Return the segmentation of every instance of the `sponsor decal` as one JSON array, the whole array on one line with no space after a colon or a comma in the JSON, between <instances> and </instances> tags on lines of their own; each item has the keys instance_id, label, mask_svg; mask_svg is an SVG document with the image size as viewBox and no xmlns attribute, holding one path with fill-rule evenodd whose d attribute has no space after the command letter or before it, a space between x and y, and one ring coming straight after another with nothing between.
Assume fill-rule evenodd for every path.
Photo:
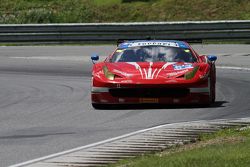
<instances>
[{"instance_id":1,"label":"sponsor decal","mask_svg":"<svg viewBox=\"0 0 250 167\"><path fill-rule=\"evenodd\" d=\"M180 70L193 68L193 65L191 64L185 64L187 63L180 65L175 65L177 64L173 65L173 68L176 70Z\"/></svg>"},{"instance_id":2,"label":"sponsor decal","mask_svg":"<svg viewBox=\"0 0 250 167\"><path fill-rule=\"evenodd\" d=\"M125 43L121 46L126 47L131 47L146 46L154 46L152 45L163 46L178 47L179 47L179 44L175 42L136 42L134 43Z\"/></svg>"},{"instance_id":3,"label":"sponsor decal","mask_svg":"<svg viewBox=\"0 0 250 167\"><path fill-rule=\"evenodd\" d=\"M186 69L182 71L180 71L169 73L168 72L167 77L172 77L178 75L183 74L189 71Z\"/></svg>"},{"instance_id":4,"label":"sponsor decal","mask_svg":"<svg viewBox=\"0 0 250 167\"><path fill-rule=\"evenodd\" d=\"M159 103L159 99L157 98L140 98L139 101L141 103Z\"/></svg>"}]
</instances>

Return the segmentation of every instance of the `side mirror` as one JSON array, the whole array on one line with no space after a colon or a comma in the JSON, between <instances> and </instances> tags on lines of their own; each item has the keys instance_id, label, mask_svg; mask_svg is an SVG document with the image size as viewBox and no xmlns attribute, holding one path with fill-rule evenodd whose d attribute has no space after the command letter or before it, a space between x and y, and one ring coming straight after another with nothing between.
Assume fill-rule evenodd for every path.
<instances>
[{"instance_id":1,"label":"side mirror","mask_svg":"<svg viewBox=\"0 0 250 167\"><path fill-rule=\"evenodd\" d=\"M93 63L94 64L96 63L94 62L99 60L99 55L95 54L94 53L91 57L91 59Z\"/></svg>"},{"instance_id":2,"label":"side mirror","mask_svg":"<svg viewBox=\"0 0 250 167\"><path fill-rule=\"evenodd\" d=\"M207 57L209 61L214 62L217 60L217 56L212 55L208 55Z\"/></svg>"}]
</instances>

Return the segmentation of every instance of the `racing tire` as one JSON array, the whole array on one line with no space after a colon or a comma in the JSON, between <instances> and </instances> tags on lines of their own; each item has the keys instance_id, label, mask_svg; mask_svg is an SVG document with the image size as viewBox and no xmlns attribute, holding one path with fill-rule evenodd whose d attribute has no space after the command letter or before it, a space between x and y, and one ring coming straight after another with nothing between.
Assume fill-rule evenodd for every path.
<instances>
[{"instance_id":1,"label":"racing tire","mask_svg":"<svg viewBox=\"0 0 250 167\"><path fill-rule=\"evenodd\" d=\"M92 107L95 109L105 109L107 106L105 104L93 103L92 102Z\"/></svg>"},{"instance_id":2,"label":"racing tire","mask_svg":"<svg viewBox=\"0 0 250 167\"><path fill-rule=\"evenodd\" d=\"M216 70L214 66L214 64L210 75L210 96L211 100L210 98L210 103L214 103L215 102L216 94Z\"/></svg>"},{"instance_id":3,"label":"racing tire","mask_svg":"<svg viewBox=\"0 0 250 167\"><path fill-rule=\"evenodd\" d=\"M211 104L215 102L216 93L216 89L215 84L216 83L215 79L215 75L213 73L211 76L210 74L209 80L208 78L210 92L208 96L207 102L204 104L209 107Z\"/></svg>"},{"instance_id":4,"label":"racing tire","mask_svg":"<svg viewBox=\"0 0 250 167\"><path fill-rule=\"evenodd\" d=\"M211 98L210 102L213 103L215 102L216 91L215 87L215 83L213 82L211 82L212 85L210 87L210 94Z\"/></svg>"},{"instance_id":5,"label":"racing tire","mask_svg":"<svg viewBox=\"0 0 250 167\"><path fill-rule=\"evenodd\" d=\"M209 87L210 91L209 96L209 105L210 105L215 102L215 85L213 81L213 79L211 76L209 79L209 84L210 86Z\"/></svg>"}]
</instances>

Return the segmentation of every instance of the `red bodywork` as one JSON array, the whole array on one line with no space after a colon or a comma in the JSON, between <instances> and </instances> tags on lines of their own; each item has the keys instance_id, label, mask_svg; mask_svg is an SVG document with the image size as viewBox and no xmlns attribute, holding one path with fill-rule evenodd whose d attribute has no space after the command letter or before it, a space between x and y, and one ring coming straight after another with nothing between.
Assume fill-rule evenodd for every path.
<instances>
[{"instance_id":1,"label":"red bodywork","mask_svg":"<svg viewBox=\"0 0 250 167\"><path fill-rule=\"evenodd\" d=\"M112 63L108 61L112 56L108 57L104 62L94 64L92 74L92 90L91 97L93 106L95 107L99 104L125 104L148 103L177 104L209 104L215 100L215 67L214 62L209 61L206 56L199 56L187 43L197 60L195 63L173 62L120 62ZM104 67L110 72L115 75L112 81L104 75ZM193 76L188 78L186 75L193 72L194 72ZM174 68L177 67L188 67L182 69Z\"/></svg>"}]
</instances>

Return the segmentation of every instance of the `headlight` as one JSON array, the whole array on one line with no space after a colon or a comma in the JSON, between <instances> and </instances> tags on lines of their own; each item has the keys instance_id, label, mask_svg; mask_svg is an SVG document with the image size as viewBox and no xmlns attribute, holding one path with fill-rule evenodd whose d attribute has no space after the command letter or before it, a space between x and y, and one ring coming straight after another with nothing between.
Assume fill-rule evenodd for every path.
<instances>
[{"instance_id":1,"label":"headlight","mask_svg":"<svg viewBox=\"0 0 250 167\"><path fill-rule=\"evenodd\" d=\"M188 80L188 79L192 79L195 75L199 68L199 66L195 66L197 67L194 67L192 71L188 72L184 75L184 78Z\"/></svg>"},{"instance_id":2,"label":"headlight","mask_svg":"<svg viewBox=\"0 0 250 167\"><path fill-rule=\"evenodd\" d=\"M103 69L104 74L106 78L110 80L114 80L115 76L116 75L112 73L108 70L107 66L104 66Z\"/></svg>"}]
</instances>

